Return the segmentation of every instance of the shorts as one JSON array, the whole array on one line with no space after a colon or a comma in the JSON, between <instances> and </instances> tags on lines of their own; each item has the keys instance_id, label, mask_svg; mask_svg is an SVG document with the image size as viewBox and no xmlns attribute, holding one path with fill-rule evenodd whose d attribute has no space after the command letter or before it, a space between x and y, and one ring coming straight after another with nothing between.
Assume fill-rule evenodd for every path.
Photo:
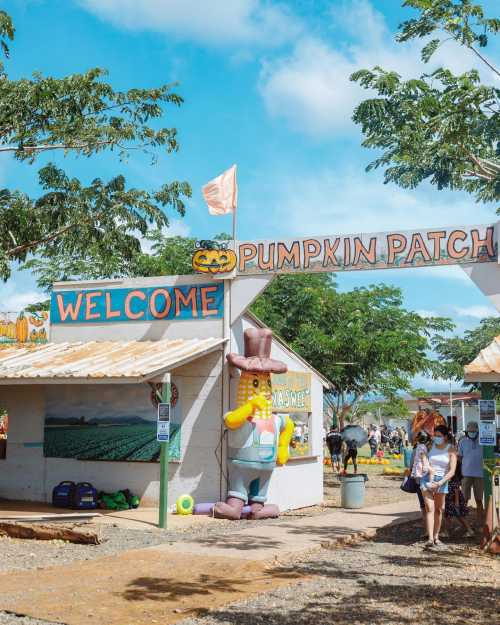
<instances>
[{"instance_id":1,"label":"shorts","mask_svg":"<svg viewBox=\"0 0 500 625\"><path fill-rule=\"evenodd\" d=\"M340 463L342 460L342 454L340 453L333 453L332 452L331 457L332 462L335 462Z\"/></svg>"},{"instance_id":2,"label":"shorts","mask_svg":"<svg viewBox=\"0 0 500 625\"><path fill-rule=\"evenodd\" d=\"M252 468L229 461L228 463L229 479L229 484L228 497L234 497L240 499L245 503L252 502L264 503L267 499L268 488L274 465L269 470Z\"/></svg>"},{"instance_id":3,"label":"shorts","mask_svg":"<svg viewBox=\"0 0 500 625\"><path fill-rule=\"evenodd\" d=\"M484 488L484 479L481 477L463 477L462 482L462 489L466 503L471 499L471 493L473 490L475 501L481 503L483 502Z\"/></svg>"},{"instance_id":4,"label":"shorts","mask_svg":"<svg viewBox=\"0 0 500 625\"><path fill-rule=\"evenodd\" d=\"M447 494L449 490L448 485L448 480L441 486L435 490L431 490L427 487L430 484L429 479L429 474L425 474L421 479L420 486L422 491L428 491L443 494ZM438 482L442 480L442 476L434 475L432 482Z\"/></svg>"}]
</instances>

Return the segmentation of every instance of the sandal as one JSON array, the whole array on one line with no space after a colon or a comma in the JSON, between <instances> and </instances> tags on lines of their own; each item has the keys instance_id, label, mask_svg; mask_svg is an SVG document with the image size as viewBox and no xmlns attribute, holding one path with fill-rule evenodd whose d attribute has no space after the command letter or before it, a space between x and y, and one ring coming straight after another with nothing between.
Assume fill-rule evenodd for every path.
<instances>
[{"instance_id":1,"label":"sandal","mask_svg":"<svg viewBox=\"0 0 500 625\"><path fill-rule=\"evenodd\" d=\"M435 546L434 541L429 539L429 541L428 539L424 545L424 549L431 549Z\"/></svg>"}]
</instances>

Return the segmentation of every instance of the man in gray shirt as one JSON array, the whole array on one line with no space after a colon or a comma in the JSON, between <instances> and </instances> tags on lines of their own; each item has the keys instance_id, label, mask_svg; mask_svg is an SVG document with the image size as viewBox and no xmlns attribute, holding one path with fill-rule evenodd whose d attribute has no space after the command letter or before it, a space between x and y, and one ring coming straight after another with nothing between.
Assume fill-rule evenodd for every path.
<instances>
[{"instance_id":1,"label":"man in gray shirt","mask_svg":"<svg viewBox=\"0 0 500 625\"><path fill-rule=\"evenodd\" d=\"M483 506L484 484L483 461L483 452L478 440L478 423L472 421L467 424L466 435L460 441L458 447L458 454L461 461L461 466L463 478L462 485L465 501L468 502L471 496L471 491L473 491L477 509L478 520L482 520L484 508Z\"/></svg>"}]
</instances>

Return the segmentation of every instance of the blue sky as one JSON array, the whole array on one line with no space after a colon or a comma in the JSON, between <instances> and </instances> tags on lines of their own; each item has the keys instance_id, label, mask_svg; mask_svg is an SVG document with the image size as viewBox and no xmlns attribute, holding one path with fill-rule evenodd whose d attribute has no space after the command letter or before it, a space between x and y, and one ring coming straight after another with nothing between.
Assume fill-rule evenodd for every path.
<instances>
[{"instance_id":1,"label":"blue sky","mask_svg":"<svg viewBox=\"0 0 500 625\"><path fill-rule=\"evenodd\" d=\"M201 198L200 187L234 162L238 164L239 196L238 237L243 239L319 235L493 222L496 217L494 207L478 205L462 193L439 192L426 186L411 192L382 184L380 174L363 171L373 154L360 147L361 134L350 120L353 108L366 94L347 79L354 70L379 64L409 77L420 73L419 44L394 44L393 35L398 23L410 15L397 0L297 0L282 3L262 0L33 0L5 0L2 6L13 16L17 32L6 67L11 77L27 76L35 70L59 76L97 66L109 69L109 79L117 89L178 81L177 91L186 99L181 109L167 109L165 123L178 128L181 149L176 155L162 156L154 167L142 156L134 153L126 164L109 154L86 160L48 154L38 162L56 161L70 173L88 181L97 176L105 178L124 172L129 184L151 189L174 179L189 180L194 190L185 219L172 218L172 233L208 237L231 227L225 218L209 216ZM457 267L338 274L338 283L342 290L383 281L402 287L408 308L452 316L460 331L476 324L481 317L495 312L488 301ZM0 310L16 309L41 295L32 276L17 271L9 282L0 286ZM0 164L0 184L37 194L36 168L4 157ZM456 72L475 67L475 58L452 46L445 46L433 65L445 63Z\"/></svg>"}]
</instances>

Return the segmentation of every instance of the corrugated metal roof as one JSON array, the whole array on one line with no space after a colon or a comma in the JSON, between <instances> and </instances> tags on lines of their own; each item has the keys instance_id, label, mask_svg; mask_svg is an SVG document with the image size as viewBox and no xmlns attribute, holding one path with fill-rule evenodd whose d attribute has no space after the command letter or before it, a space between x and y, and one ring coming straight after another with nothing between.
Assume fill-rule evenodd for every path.
<instances>
[{"instance_id":1,"label":"corrugated metal roof","mask_svg":"<svg viewBox=\"0 0 500 625\"><path fill-rule=\"evenodd\" d=\"M500 376L500 336L497 336L487 347L481 350L477 357L469 364L464 367L465 376L464 377L465 381L492 381L495 376Z\"/></svg>"},{"instance_id":2,"label":"corrugated metal roof","mask_svg":"<svg viewBox=\"0 0 500 625\"><path fill-rule=\"evenodd\" d=\"M137 382L150 379L217 349L224 343L225 339L216 338L194 339L167 339L156 341L106 341L51 343L33 346L25 345L8 346L0 348L0 384L21 381L32 382L55 381L78 382L76 381Z\"/></svg>"}]
</instances>

